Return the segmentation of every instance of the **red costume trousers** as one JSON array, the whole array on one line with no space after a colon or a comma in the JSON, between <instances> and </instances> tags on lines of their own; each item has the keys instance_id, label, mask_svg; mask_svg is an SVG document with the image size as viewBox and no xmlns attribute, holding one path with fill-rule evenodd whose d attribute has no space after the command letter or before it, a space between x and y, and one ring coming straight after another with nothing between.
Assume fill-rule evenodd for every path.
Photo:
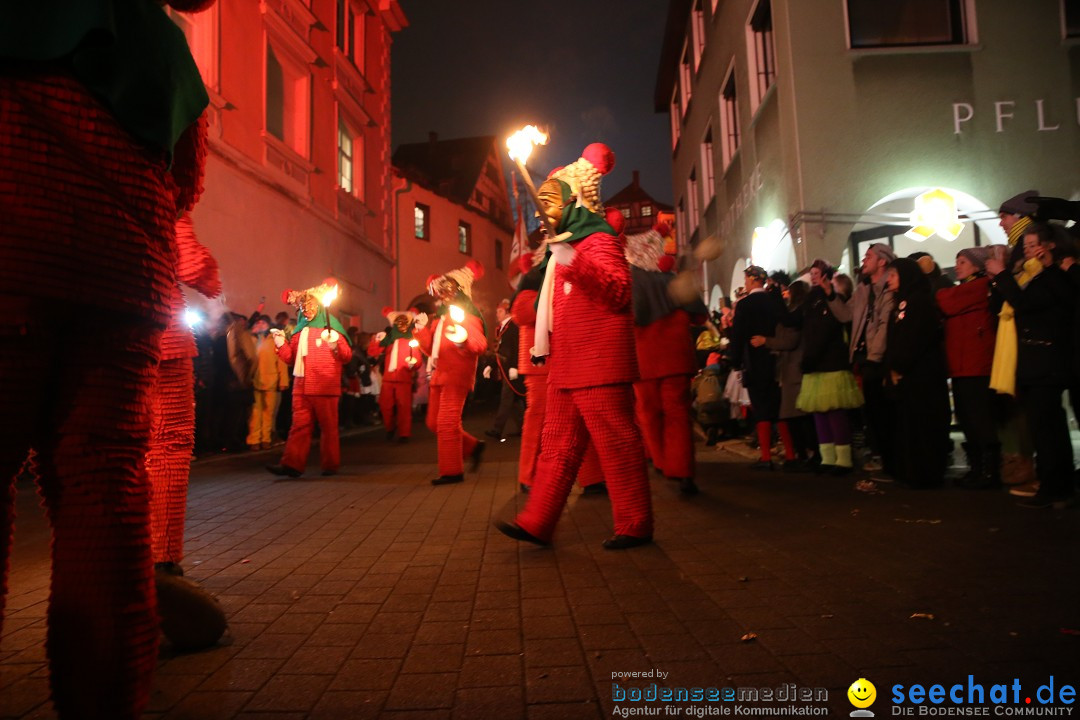
<instances>
[{"instance_id":1,"label":"red costume trousers","mask_svg":"<svg viewBox=\"0 0 1080 720\"><path fill-rule=\"evenodd\" d=\"M399 437L410 437L412 421L412 382L392 382L384 381L380 389L379 403L384 425L388 433L397 430Z\"/></svg>"},{"instance_id":2,"label":"red costume trousers","mask_svg":"<svg viewBox=\"0 0 1080 720\"><path fill-rule=\"evenodd\" d=\"M468 392L467 388L450 385L431 386L427 419L427 426L436 433L438 452L438 468L441 476L451 476L463 474L464 459L471 455L478 443L477 439L464 430L462 423L462 412Z\"/></svg>"},{"instance_id":3,"label":"red costume trousers","mask_svg":"<svg viewBox=\"0 0 1080 720\"><path fill-rule=\"evenodd\" d=\"M143 320L112 316L105 322L69 322L72 317L92 317L98 310L55 303L51 312L42 312L43 302L31 309L18 307L19 299L0 294L0 300L9 311L0 327L0 407L9 421L0 437L0 474L8 485L0 494L0 581L5 599L14 520L14 480L32 448L35 452L33 467L52 528L52 575L46 644L54 704L60 717L99 718L136 718L146 704L157 656L159 630L154 591L150 536L150 486L145 472L151 425L151 396L160 350L161 327ZM0 599L0 632L4 604Z\"/></svg>"},{"instance_id":4,"label":"red costume trousers","mask_svg":"<svg viewBox=\"0 0 1080 720\"><path fill-rule=\"evenodd\" d=\"M546 375L525 375L526 393L526 408L524 416L519 464L519 483L530 487L533 483L538 459L541 451L541 438L546 414L547 394ZM581 488L605 481L594 445L590 443L577 476L577 481Z\"/></svg>"},{"instance_id":5,"label":"red costume trousers","mask_svg":"<svg viewBox=\"0 0 1080 720\"><path fill-rule=\"evenodd\" d=\"M656 467L668 478L685 478L694 476L694 454L692 430L690 378L684 375L674 375L665 377L639 381L634 384L637 417L649 455Z\"/></svg>"},{"instance_id":6,"label":"red costume trousers","mask_svg":"<svg viewBox=\"0 0 1080 720\"><path fill-rule=\"evenodd\" d=\"M339 396L306 395L293 393L292 402L293 421L287 440L281 464L301 472L306 468L314 424L317 422L320 430L320 463L323 471L336 471L340 465L340 450L338 420Z\"/></svg>"},{"instance_id":7,"label":"red costume trousers","mask_svg":"<svg viewBox=\"0 0 1080 720\"><path fill-rule=\"evenodd\" d=\"M152 425L150 450L147 456L147 468L151 489L151 533L154 562L180 562L183 556L183 544L188 485L194 438L194 401L192 360L189 356L161 361L152 401Z\"/></svg>"},{"instance_id":8,"label":"red costume trousers","mask_svg":"<svg viewBox=\"0 0 1080 720\"><path fill-rule=\"evenodd\" d=\"M590 442L595 445L612 505L614 533L637 537L651 537L653 525L650 489L645 469L641 438L634 420L633 394L630 385L618 384L575 389L548 388L546 417L542 437L542 449L536 471L536 480L526 505L516 520L519 526L540 539L550 541Z\"/></svg>"}]
</instances>

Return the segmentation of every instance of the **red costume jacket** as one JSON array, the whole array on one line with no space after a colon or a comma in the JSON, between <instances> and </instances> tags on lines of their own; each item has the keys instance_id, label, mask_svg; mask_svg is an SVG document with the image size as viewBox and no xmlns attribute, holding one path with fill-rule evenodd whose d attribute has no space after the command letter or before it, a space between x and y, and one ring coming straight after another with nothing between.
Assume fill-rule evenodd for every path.
<instances>
[{"instance_id":1,"label":"red costume jacket","mask_svg":"<svg viewBox=\"0 0 1080 720\"><path fill-rule=\"evenodd\" d=\"M945 318L946 352L950 377L973 377L990 376L996 338L996 320L989 308L989 278L984 277L939 290L936 295L937 302Z\"/></svg>"},{"instance_id":2,"label":"red costume jacket","mask_svg":"<svg viewBox=\"0 0 1080 720\"><path fill-rule=\"evenodd\" d=\"M634 382L638 377L631 308L631 277L622 242L613 235L597 232L576 243L576 253L570 266L556 266L553 291L554 324L550 339L549 386L562 389L580 388Z\"/></svg>"},{"instance_id":3,"label":"red costume jacket","mask_svg":"<svg viewBox=\"0 0 1080 720\"><path fill-rule=\"evenodd\" d=\"M517 324L519 331L518 372L522 375L545 375L549 372L546 364L534 365L531 360L531 349L534 345L536 317L536 304L538 292L534 290L525 290L518 293L514 299L511 311L512 320Z\"/></svg>"},{"instance_id":4,"label":"red costume jacket","mask_svg":"<svg viewBox=\"0 0 1080 720\"><path fill-rule=\"evenodd\" d=\"M678 309L666 316L644 327L634 326L634 334L637 360L642 381L678 375L692 376L697 373L696 359L689 329L692 319L686 310Z\"/></svg>"},{"instance_id":5,"label":"red costume jacket","mask_svg":"<svg viewBox=\"0 0 1080 720\"><path fill-rule=\"evenodd\" d=\"M478 356L487 349L487 341L480 319L468 312L462 324L468 332L468 337L459 347L443 336L440 343L439 356L430 382L430 386L450 385L470 389L474 388ZM427 326L414 332L424 353L429 356L432 354L436 330L439 324L438 318L432 317ZM444 326L452 322L447 315Z\"/></svg>"},{"instance_id":6,"label":"red costume jacket","mask_svg":"<svg viewBox=\"0 0 1080 720\"><path fill-rule=\"evenodd\" d=\"M342 366L351 359L352 350L344 338L338 339L336 356L328 343L319 339L324 328L308 325L307 330L307 354L304 360L304 377L295 377L292 393L296 395L323 396L337 396L341 394L341 380ZM277 349L278 355L285 363L292 365L297 353L303 332L295 332L288 342Z\"/></svg>"},{"instance_id":7,"label":"red costume jacket","mask_svg":"<svg viewBox=\"0 0 1080 720\"><path fill-rule=\"evenodd\" d=\"M412 383L416 371L426 360L419 347L414 348L409 346L410 338L398 338L389 346L383 347L379 341L373 338L369 344L367 351L368 355L377 361L383 358L383 382L391 382ZM388 367L393 354L393 348L397 346L397 368ZM410 367L407 363L408 357L412 357L418 362Z\"/></svg>"}]
</instances>

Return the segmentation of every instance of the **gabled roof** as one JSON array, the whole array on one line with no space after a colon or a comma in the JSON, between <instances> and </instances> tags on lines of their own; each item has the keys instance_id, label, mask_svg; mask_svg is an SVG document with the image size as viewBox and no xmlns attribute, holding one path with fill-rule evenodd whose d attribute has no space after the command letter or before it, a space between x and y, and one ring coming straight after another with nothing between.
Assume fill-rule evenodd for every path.
<instances>
[{"instance_id":1,"label":"gabled roof","mask_svg":"<svg viewBox=\"0 0 1080 720\"><path fill-rule=\"evenodd\" d=\"M649 203L656 206L662 210L672 210L671 206L656 200L645 191L640 185L637 178L637 173L635 172L633 181L628 185L604 201L605 205L615 206L628 205L634 203Z\"/></svg>"},{"instance_id":2,"label":"gabled roof","mask_svg":"<svg viewBox=\"0 0 1080 720\"><path fill-rule=\"evenodd\" d=\"M494 135L446 140L432 139L426 142L400 145L392 156L392 165L415 182L462 205L467 205L487 161L493 150L495 139Z\"/></svg>"}]
</instances>

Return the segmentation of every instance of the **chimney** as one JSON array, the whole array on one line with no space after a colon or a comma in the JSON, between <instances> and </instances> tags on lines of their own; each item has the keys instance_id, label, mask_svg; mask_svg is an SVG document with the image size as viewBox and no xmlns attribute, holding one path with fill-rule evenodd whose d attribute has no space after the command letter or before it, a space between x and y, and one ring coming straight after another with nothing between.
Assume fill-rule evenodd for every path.
<instances>
[{"instance_id":1,"label":"chimney","mask_svg":"<svg viewBox=\"0 0 1080 720\"><path fill-rule=\"evenodd\" d=\"M639 171L635 169L632 173L632 183L635 188L640 187L639 182Z\"/></svg>"}]
</instances>

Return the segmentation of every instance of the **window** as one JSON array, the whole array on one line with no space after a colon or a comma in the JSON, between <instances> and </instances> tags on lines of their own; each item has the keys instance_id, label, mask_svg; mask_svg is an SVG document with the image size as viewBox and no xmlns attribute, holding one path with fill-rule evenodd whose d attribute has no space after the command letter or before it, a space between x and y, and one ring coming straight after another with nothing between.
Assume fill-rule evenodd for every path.
<instances>
[{"instance_id":1,"label":"window","mask_svg":"<svg viewBox=\"0 0 1080 720\"><path fill-rule=\"evenodd\" d=\"M688 108L692 93L692 76L690 54L690 49L688 44L684 44L682 59L680 63L679 75L680 95L680 110L684 115Z\"/></svg>"},{"instance_id":2,"label":"window","mask_svg":"<svg viewBox=\"0 0 1080 720\"><path fill-rule=\"evenodd\" d=\"M460 253L468 255L472 255L471 236L471 228L469 224L461 221L458 227L458 248Z\"/></svg>"},{"instance_id":3,"label":"window","mask_svg":"<svg viewBox=\"0 0 1080 720\"><path fill-rule=\"evenodd\" d=\"M173 21L183 32L188 42L189 48L206 86L216 91L219 87L218 66L218 29L219 7L215 4L208 10L195 14L183 14L166 6L166 12Z\"/></svg>"},{"instance_id":4,"label":"window","mask_svg":"<svg viewBox=\"0 0 1080 720\"><path fill-rule=\"evenodd\" d=\"M723 84L721 92L721 121L722 163L725 170L730 164L739 146L739 121L734 66L733 62L729 69L727 77Z\"/></svg>"},{"instance_id":5,"label":"window","mask_svg":"<svg viewBox=\"0 0 1080 720\"><path fill-rule=\"evenodd\" d=\"M629 219L631 215L630 209L628 208L620 208L619 210L623 217Z\"/></svg>"},{"instance_id":6,"label":"window","mask_svg":"<svg viewBox=\"0 0 1080 720\"><path fill-rule=\"evenodd\" d=\"M680 238L684 238L688 236L686 232L686 222L685 201L680 198L677 209L677 216L678 234Z\"/></svg>"},{"instance_id":7,"label":"window","mask_svg":"<svg viewBox=\"0 0 1080 720\"><path fill-rule=\"evenodd\" d=\"M713 198L715 191L714 161L713 148L712 130L710 126L703 140L701 147L701 159L702 175L704 198L706 203Z\"/></svg>"},{"instance_id":8,"label":"window","mask_svg":"<svg viewBox=\"0 0 1080 720\"><path fill-rule=\"evenodd\" d=\"M1080 0L1063 0L1063 20L1065 37L1070 38L1080 37Z\"/></svg>"},{"instance_id":9,"label":"window","mask_svg":"<svg viewBox=\"0 0 1080 720\"><path fill-rule=\"evenodd\" d=\"M365 16L363 12L357 12L350 0L337 0L336 19L336 44L339 50L362 72L364 71L364 46Z\"/></svg>"},{"instance_id":10,"label":"window","mask_svg":"<svg viewBox=\"0 0 1080 720\"><path fill-rule=\"evenodd\" d=\"M718 3L718 0L711 0L711 17L715 17Z\"/></svg>"},{"instance_id":11,"label":"window","mask_svg":"<svg viewBox=\"0 0 1080 720\"><path fill-rule=\"evenodd\" d=\"M641 208L641 217L648 217L652 216L653 210L652 205L643 205Z\"/></svg>"},{"instance_id":12,"label":"window","mask_svg":"<svg viewBox=\"0 0 1080 720\"><path fill-rule=\"evenodd\" d=\"M348 128L343 122L339 121L338 138L338 163L339 187L352 194L353 188L353 139Z\"/></svg>"},{"instance_id":13,"label":"window","mask_svg":"<svg viewBox=\"0 0 1080 720\"><path fill-rule=\"evenodd\" d=\"M776 64L771 11L771 0L759 0L750 15L747 27L747 38L752 108L752 112L756 111L769 88L776 82Z\"/></svg>"},{"instance_id":14,"label":"window","mask_svg":"<svg viewBox=\"0 0 1080 720\"><path fill-rule=\"evenodd\" d=\"M691 15L693 48L694 70L698 71L700 67L701 57L706 43L704 13L702 5L703 0L696 0Z\"/></svg>"},{"instance_id":15,"label":"window","mask_svg":"<svg viewBox=\"0 0 1080 720\"><path fill-rule=\"evenodd\" d=\"M500 270L504 268L504 263L503 256L504 252L503 243L501 239L495 239L494 243L495 247L495 268Z\"/></svg>"},{"instance_id":16,"label":"window","mask_svg":"<svg viewBox=\"0 0 1080 720\"><path fill-rule=\"evenodd\" d=\"M698 221L698 194L697 171L695 167L691 172L687 182L687 187L688 227L691 228L690 233L697 229Z\"/></svg>"},{"instance_id":17,"label":"window","mask_svg":"<svg viewBox=\"0 0 1080 720\"><path fill-rule=\"evenodd\" d=\"M308 137L310 118L310 75L302 64L279 52L271 42L266 45L265 94L265 127L267 132L280 140L304 157L308 157Z\"/></svg>"},{"instance_id":18,"label":"window","mask_svg":"<svg viewBox=\"0 0 1080 720\"><path fill-rule=\"evenodd\" d=\"M965 43L965 0L847 0L847 10L851 48L866 48L896 46L949 45Z\"/></svg>"},{"instance_id":19,"label":"window","mask_svg":"<svg viewBox=\"0 0 1080 720\"><path fill-rule=\"evenodd\" d=\"M414 209L414 238L430 241L430 208L424 204L416 203Z\"/></svg>"},{"instance_id":20,"label":"window","mask_svg":"<svg viewBox=\"0 0 1080 720\"><path fill-rule=\"evenodd\" d=\"M681 115L679 109L679 101L678 99L679 93L677 84L673 92L670 110L672 144L673 150L678 144L680 136Z\"/></svg>"}]
</instances>

